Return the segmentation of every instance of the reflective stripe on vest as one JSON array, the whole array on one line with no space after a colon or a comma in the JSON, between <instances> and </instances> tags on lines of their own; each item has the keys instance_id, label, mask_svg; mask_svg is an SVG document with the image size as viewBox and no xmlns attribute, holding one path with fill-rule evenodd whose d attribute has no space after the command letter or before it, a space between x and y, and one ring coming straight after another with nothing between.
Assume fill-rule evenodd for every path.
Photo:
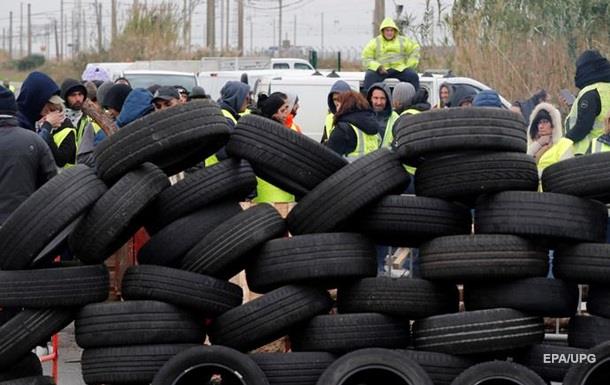
<instances>
[{"instance_id":1,"label":"reflective stripe on vest","mask_svg":"<svg viewBox=\"0 0 610 385\"><path fill-rule=\"evenodd\" d=\"M325 119L324 129L326 134L326 140L328 141L332 132L334 129L334 114L332 113L328 113Z\"/></svg>"},{"instance_id":2,"label":"reflective stripe on vest","mask_svg":"<svg viewBox=\"0 0 610 385\"><path fill-rule=\"evenodd\" d=\"M77 148L81 146L80 145L85 129L88 124L92 122L92 121L88 116L84 115L83 115L79 121L76 128L76 144Z\"/></svg>"},{"instance_id":3,"label":"reflective stripe on vest","mask_svg":"<svg viewBox=\"0 0 610 385\"><path fill-rule=\"evenodd\" d=\"M598 140L595 140L592 149L592 153L610 152L610 145L609 145Z\"/></svg>"},{"instance_id":4,"label":"reflective stripe on vest","mask_svg":"<svg viewBox=\"0 0 610 385\"><path fill-rule=\"evenodd\" d=\"M409 108L401 113L400 116L407 115L413 115L420 114L422 111L412 108ZM416 169L416 167L405 165L404 166L404 167L408 173L412 175L412 176L415 175Z\"/></svg>"},{"instance_id":5,"label":"reflective stripe on vest","mask_svg":"<svg viewBox=\"0 0 610 385\"><path fill-rule=\"evenodd\" d=\"M72 132L76 135L76 131L74 128L70 127L66 127L57 132L52 135L53 140L57 148L61 148L60 147L63 142ZM73 163L66 163L63 167L63 168L67 168L76 165Z\"/></svg>"},{"instance_id":6,"label":"reflective stripe on vest","mask_svg":"<svg viewBox=\"0 0 610 385\"><path fill-rule=\"evenodd\" d=\"M404 40L399 36L395 36L399 41L399 53L390 55L389 54L382 57L381 54L382 37L377 35L376 42L376 55L375 60L383 65L395 62L404 60Z\"/></svg>"},{"instance_id":7,"label":"reflective stripe on vest","mask_svg":"<svg viewBox=\"0 0 610 385\"><path fill-rule=\"evenodd\" d=\"M216 155L214 154L205 159L204 162L205 167L209 167L219 163L219 161ZM225 117L229 119L236 125L237 121L230 111L229 111L225 109L221 109L222 113Z\"/></svg>"},{"instance_id":8,"label":"reflective stripe on vest","mask_svg":"<svg viewBox=\"0 0 610 385\"><path fill-rule=\"evenodd\" d=\"M235 124L238 122L231 112L225 109L222 109L222 112L225 117L229 119Z\"/></svg>"},{"instance_id":9,"label":"reflective stripe on vest","mask_svg":"<svg viewBox=\"0 0 610 385\"><path fill-rule=\"evenodd\" d=\"M394 138L393 133L393 128L396 121L399 117L399 115L394 111L392 111L392 113L389 118L387 123L381 145L381 147L386 148L390 148Z\"/></svg>"},{"instance_id":10,"label":"reflective stripe on vest","mask_svg":"<svg viewBox=\"0 0 610 385\"><path fill-rule=\"evenodd\" d=\"M604 118L610 110L610 83L595 83L584 88L580 91L576 99L566 120L566 131L574 127L578 118L578 105L581 98L586 92L593 90L597 90L600 97L601 110L600 114L596 116L591 132L582 140L574 144L573 149L574 155L578 155L590 153L592 144L597 138L603 134L604 126Z\"/></svg>"},{"instance_id":11,"label":"reflective stripe on vest","mask_svg":"<svg viewBox=\"0 0 610 385\"><path fill-rule=\"evenodd\" d=\"M345 157L351 162L361 157L378 149L381 143L381 139L379 134L375 134L371 135L365 133L354 125L350 124L351 128L353 129L357 139L356 149Z\"/></svg>"}]
</instances>

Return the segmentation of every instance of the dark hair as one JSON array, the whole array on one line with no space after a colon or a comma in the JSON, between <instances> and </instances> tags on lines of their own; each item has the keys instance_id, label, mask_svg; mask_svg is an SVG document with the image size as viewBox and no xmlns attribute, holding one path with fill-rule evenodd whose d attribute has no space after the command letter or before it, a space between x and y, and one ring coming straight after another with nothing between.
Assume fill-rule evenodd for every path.
<instances>
[{"instance_id":1,"label":"dark hair","mask_svg":"<svg viewBox=\"0 0 610 385\"><path fill-rule=\"evenodd\" d=\"M268 96L265 94L261 93L258 95L256 107L261 115L271 119L274 114L287 102L287 95L281 92L274 92Z\"/></svg>"},{"instance_id":2,"label":"dark hair","mask_svg":"<svg viewBox=\"0 0 610 385\"><path fill-rule=\"evenodd\" d=\"M354 91L347 91L345 92L339 93L338 101L340 104L340 106L336 113L334 117L334 124L336 124L339 118L344 115L349 113L361 110L368 110L371 108L370 105L366 99L361 93Z\"/></svg>"}]
</instances>

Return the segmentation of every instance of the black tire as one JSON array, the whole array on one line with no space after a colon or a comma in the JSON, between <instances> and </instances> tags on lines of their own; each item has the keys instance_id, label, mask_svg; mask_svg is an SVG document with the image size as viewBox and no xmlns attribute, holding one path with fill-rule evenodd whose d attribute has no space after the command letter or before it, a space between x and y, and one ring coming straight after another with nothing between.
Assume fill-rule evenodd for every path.
<instances>
[{"instance_id":1,"label":"black tire","mask_svg":"<svg viewBox=\"0 0 610 385\"><path fill-rule=\"evenodd\" d=\"M148 204L164 189L170 184L166 175L157 167L151 163L147 163L127 173L120 179L93 205L91 209L79 223L69 239L69 243L73 251L79 259L87 263L101 263L127 242L130 237L143 225L141 214Z\"/></svg>"},{"instance_id":2,"label":"black tire","mask_svg":"<svg viewBox=\"0 0 610 385\"><path fill-rule=\"evenodd\" d=\"M442 153L472 151L504 151L525 153L527 149L526 125L521 116L507 110L492 108L481 108L467 109L454 108L448 109L433 110L424 114L410 115L399 119L395 125L395 139L398 153L403 158L411 162L423 156Z\"/></svg>"},{"instance_id":3,"label":"black tire","mask_svg":"<svg viewBox=\"0 0 610 385\"><path fill-rule=\"evenodd\" d=\"M605 242L608 213L606 207L600 202L585 199L562 194L531 192L513 192L501 192L494 195L480 197L476 204L475 215L475 233L500 234L509 234L556 239L565 239L578 241Z\"/></svg>"},{"instance_id":4,"label":"black tire","mask_svg":"<svg viewBox=\"0 0 610 385\"><path fill-rule=\"evenodd\" d=\"M262 204L247 209L227 220L206 235L196 244L191 248L182 260L181 267L185 270L213 276L218 278L229 279L244 269L252 259L256 248L268 241L286 234L286 222L272 205Z\"/></svg>"},{"instance_id":5,"label":"black tire","mask_svg":"<svg viewBox=\"0 0 610 385\"><path fill-rule=\"evenodd\" d=\"M6 370L0 372L0 385L3 382L17 379L29 376L42 376L43 372L42 365L40 360L36 354L29 352L15 363L11 367L10 369Z\"/></svg>"},{"instance_id":6,"label":"black tire","mask_svg":"<svg viewBox=\"0 0 610 385\"><path fill-rule=\"evenodd\" d=\"M93 265L91 266L83 266L15 271L0 271L0 307L13 307L45 308L71 306L81 306L91 303L104 301L108 298L109 278L108 271L104 265Z\"/></svg>"},{"instance_id":7,"label":"black tire","mask_svg":"<svg viewBox=\"0 0 610 385\"><path fill-rule=\"evenodd\" d=\"M321 374L335 361L336 357L330 353L322 352L293 352L289 353L254 353L249 355L264 373L270 385L315 385Z\"/></svg>"},{"instance_id":8,"label":"black tire","mask_svg":"<svg viewBox=\"0 0 610 385\"><path fill-rule=\"evenodd\" d=\"M533 157L523 153L498 152L494 153L487 153L463 154L429 159L421 163L418 167L415 174L415 191L418 196L432 197L474 203L476 197L480 195L514 190L521 191L536 191L538 187L538 171Z\"/></svg>"},{"instance_id":9,"label":"black tire","mask_svg":"<svg viewBox=\"0 0 610 385\"><path fill-rule=\"evenodd\" d=\"M312 234L272 240L267 242L261 247L253 258L253 263L248 266L246 273L248 287L255 292L264 293L291 283L328 288L335 288L344 283L348 283L361 278L375 276L377 272L375 246L368 240L359 234L351 233L330 233L326 234Z\"/></svg>"},{"instance_id":10,"label":"black tire","mask_svg":"<svg viewBox=\"0 0 610 385\"><path fill-rule=\"evenodd\" d=\"M597 345L610 340L610 319L596 316L590 316L578 315L571 318L568 327L568 345L575 348L589 349Z\"/></svg>"},{"instance_id":11,"label":"black tire","mask_svg":"<svg viewBox=\"0 0 610 385\"><path fill-rule=\"evenodd\" d=\"M432 381L421 366L411 359L398 352L386 349L370 348L355 351L342 356L327 368L318 380L317 385L364 384L404 384L433 385Z\"/></svg>"},{"instance_id":12,"label":"black tire","mask_svg":"<svg viewBox=\"0 0 610 385\"><path fill-rule=\"evenodd\" d=\"M423 242L432 238L449 235L470 234L472 221L471 213L466 207L448 202L440 199L405 195L392 195L384 197L372 205L360 211L354 218L354 224L353 228L378 242L378 244L402 247L417 247Z\"/></svg>"},{"instance_id":13,"label":"black tire","mask_svg":"<svg viewBox=\"0 0 610 385\"><path fill-rule=\"evenodd\" d=\"M50 255L37 256L50 242L90 207L103 194L107 191L106 185L95 175L95 171L87 166L78 165L65 170L40 188L18 207L4 223L0 229L0 270L17 270L26 268L32 263L42 258L46 259ZM64 238L70 234L63 234Z\"/></svg>"},{"instance_id":14,"label":"black tire","mask_svg":"<svg viewBox=\"0 0 610 385\"><path fill-rule=\"evenodd\" d=\"M295 132L274 121L263 117L250 114L239 119L234 131L226 147L228 155L246 159L251 163L256 174L265 180L278 187L299 197L304 195L341 168L347 164L346 160L331 150L304 135Z\"/></svg>"},{"instance_id":15,"label":"black tire","mask_svg":"<svg viewBox=\"0 0 610 385\"><path fill-rule=\"evenodd\" d=\"M319 314L327 313L333 305L328 293L324 290L292 285L277 289L256 299L229 311L218 317L212 324L209 330L209 337L213 344L229 346L242 351L252 350L275 340L289 333L298 325Z\"/></svg>"},{"instance_id":16,"label":"black tire","mask_svg":"<svg viewBox=\"0 0 610 385\"><path fill-rule=\"evenodd\" d=\"M0 382L0 385L55 385L55 382L52 377L46 376L31 376L15 379L8 381L4 381Z\"/></svg>"},{"instance_id":17,"label":"black tire","mask_svg":"<svg viewBox=\"0 0 610 385\"><path fill-rule=\"evenodd\" d=\"M75 319L75 311L68 309L53 309L35 310L27 309L20 312L0 327L0 370L9 369L25 355L39 344L48 341L52 335L61 330Z\"/></svg>"},{"instance_id":18,"label":"black tire","mask_svg":"<svg viewBox=\"0 0 610 385\"><path fill-rule=\"evenodd\" d=\"M306 324L290 335L293 351L324 351L334 353L344 353L365 348L383 348L406 349L410 338L409 321L396 319L385 315L374 313L360 313L354 314L320 315L313 318Z\"/></svg>"},{"instance_id":19,"label":"black tire","mask_svg":"<svg viewBox=\"0 0 610 385\"><path fill-rule=\"evenodd\" d=\"M610 244L600 243L582 243L571 246L566 246L558 248L554 255L554 263L553 270L556 277L569 281L582 284L610 285L610 253Z\"/></svg>"},{"instance_id":20,"label":"black tire","mask_svg":"<svg viewBox=\"0 0 610 385\"><path fill-rule=\"evenodd\" d=\"M471 366L475 364L475 361L465 357L458 356L441 353L421 351L411 350L400 350L398 352L413 360L423 368L435 385L449 385L458 375Z\"/></svg>"},{"instance_id":21,"label":"black tire","mask_svg":"<svg viewBox=\"0 0 610 385\"><path fill-rule=\"evenodd\" d=\"M426 350L452 354L460 354L483 353L506 350L540 343L544 337L544 327L542 318L532 317L516 310L505 308L492 309L435 316L415 321L413 325L413 335L415 348L419 350Z\"/></svg>"},{"instance_id":22,"label":"black tire","mask_svg":"<svg viewBox=\"0 0 610 385\"><path fill-rule=\"evenodd\" d=\"M463 293L465 306L468 311L503 307L512 308L531 315L546 317L573 317L577 311L579 296L578 286L556 279L541 278L530 278L503 283L468 283L464 285Z\"/></svg>"},{"instance_id":23,"label":"black tire","mask_svg":"<svg viewBox=\"0 0 610 385\"><path fill-rule=\"evenodd\" d=\"M481 383L483 381L493 383L493 380L509 383L515 383L521 385L548 385L538 374L522 365L506 361L491 361L475 365L466 370L453 381L450 385L469 385Z\"/></svg>"},{"instance_id":24,"label":"black tire","mask_svg":"<svg viewBox=\"0 0 610 385\"><path fill-rule=\"evenodd\" d=\"M563 385L605 385L610 377L610 368L609 364L610 358L610 342L605 342L591 349L586 352L586 358L579 363L571 365L566 375L563 380Z\"/></svg>"},{"instance_id":25,"label":"black tire","mask_svg":"<svg viewBox=\"0 0 610 385\"><path fill-rule=\"evenodd\" d=\"M117 180L123 175L132 169L146 162L151 162L157 165L170 176L196 164L214 153L224 145L230 136L230 128L218 105L212 101L197 101L167 109L156 113L147 115L123 127L113 135L100 143L94 150L98 173L102 179L111 183Z\"/></svg>"},{"instance_id":26,"label":"black tire","mask_svg":"<svg viewBox=\"0 0 610 385\"><path fill-rule=\"evenodd\" d=\"M437 238L422 245L420 249L420 264L421 276L426 279L450 281L454 282L506 280L540 276L546 276L548 269L548 258L547 251L541 248L533 241L510 235L458 235Z\"/></svg>"},{"instance_id":27,"label":"black tire","mask_svg":"<svg viewBox=\"0 0 610 385\"><path fill-rule=\"evenodd\" d=\"M365 156L344 167L321 183L301 200L291 211L286 218L290 232L294 235L310 233L320 233L336 231L348 219L364 207L388 193L404 191L410 180L409 174L405 170L394 153L386 149L380 149Z\"/></svg>"},{"instance_id":28,"label":"black tire","mask_svg":"<svg viewBox=\"0 0 610 385\"><path fill-rule=\"evenodd\" d=\"M194 310L203 316L214 317L240 305L243 299L243 293L241 287L228 282L203 275L165 267L140 265L131 267L127 269L122 281L122 295L125 300L155 300L169 303Z\"/></svg>"},{"instance_id":29,"label":"black tire","mask_svg":"<svg viewBox=\"0 0 610 385\"><path fill-rule=\"evenodd\" d=\"M138 261L143 264L149 264L175 267L179 267L182 259L192 247L204 237L222 223L241 212L241 208L238 202L232 201L224 201L214 205L205 207L173 222L155 234L151 238L140 250L138 254Z\"/></svg>"},{"instance_id":30,"label":"black tire","mask_svg":"<svg viewBox=\"0 0 610 385\"><path fill-rule=\"evenodd\" d=\"M205 339L203 320L197 319L185 311L167 303L156 301L125 301L88 305L80 310L75 321L75 336L77 344L84 349L104 347L158 344L203 343Z\"/></svg>"},{"instance_id":31,"label":"black tire","mask_svg":"<svg viewBox=\"0 0 610 385\"><path fill-rule=\"evenodd\" d=\"M339 288L337 292L337 304L339 313L365 313L369 312L386 314L403 319L418 319L440 314L457 312L459 300L458 291L456 285L444 285L420 279L403 278L395 279L387 277L364 278L351 285Z\"/></svg>"},{"instance_id":32,"label":"black tire","mask_svg":"<svg viewBox=\"0 0 610 385\"><path fill-rule=\"evenodd\" d=\"M240 161L233 159L227 159L211 167L205 167L187 176L159 194L156 199L147 210L148 221L146 227L150 234L154 234L172 222L201 208L221 200L240 201L256 189L256 177L248 161Z\"/></svg>"},{"instance_id":33,"label":"black tire","mask_svg":"<svg viewBox=\"0 0 610 385\"><path fill-rule=\"evenodd\" d=\"M221 376L223 383L238 383L252 385L269 385L264 373L249 356L227 347L221 346L198 346L181 352L167 362L154 377L151 385L186 384L195 384L212 383L211 379L215 374Z\"/></svg>"},{"instance_id":34,"label":"black tire","mask_svg":"<svg viewBox=\"0 0 610 385\"><path fill-rule=\"evenodd\" d=\"M564 160L547 167L542 174L542 186L544 191L566 194L586 198L595 199L606 203L610 203L610 173L608 173L607 165L610 160L610 153L603 152Z\"/></svg>"},{"instance_id":35,"label":"black tire","mask_svg":"<svg viewBox=\"0 0 610 385\"><path fill-rule=\"evenodd\" d=\"M587 351L583 349L546 344L540 344L538 345L533 345L522 353L515 356L515 361L527 367L535 372L546 381L552 381L561 382L565 376L571 365L568 357L579 357ZM561 355L560 358L568 362L561 362L558 358L554 361L550 360L553 356L551 355Z\"/></svg>"},{"instance_id":36,"label":"black tire","mask_svg":"<svg viewBox=\"0 0 610 385\"><path fill-rule=\"evenodd\" d=\"M610 287L606 286L590 285L586 304L588 313L602 317L610 319Z\"/></svg>"},{"instance_id":37,"label":"black tire","mask_svg":"<svg viewBox=\"0 0 610 385\"><path fill-rule=\"evenodd\" d=\"M159 345L143 345L119 347L109 347L83 350L81 361L81 368L84 381L87 385L116 384L149 384L153 379L155 375L163 366L166 362L179 353L195 346L191 344L163 344Z\"/></svg>"}]
</instances>

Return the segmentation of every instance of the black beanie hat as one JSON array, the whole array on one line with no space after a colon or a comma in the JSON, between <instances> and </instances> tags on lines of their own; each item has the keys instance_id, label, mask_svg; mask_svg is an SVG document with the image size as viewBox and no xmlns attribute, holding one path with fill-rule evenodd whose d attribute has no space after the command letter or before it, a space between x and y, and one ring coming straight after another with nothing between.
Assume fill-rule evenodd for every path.
<instances>
[{"instance_id":1,"label":"black beanie hat","mask_svg":"<svg viewBox=\"0 0 610 385\"><path fill-rule=\"evenodd\" d=\"M86 99L88 94L86 87L81 83L77 80L68 78L61 85L61 91L60 95L63 100L67 103L68 99L67 98L69 94L77 90L81 91ZM70 108L69 104L67 107Z\"/></svg>"},{"instance_id":2,"label":"black beanie hat","mask_svg":"<svg viewBox=\"0 0 610 385\"><path fill-rule=\"evenodd\" d=\"M14 93L9 90L1 86L0 87L0 115L10 115L15 116L17 112L17 106Z\"/></svg>"},{"instance_id":3,"label":"black beanie hat","mask_svg":"<svg viewBox=\"0 0 610 385\"><path fill-rule=\"evenodd\" d=\"M549 112L548 111L544 109L540 109L532 121L532 123L530 127L530 136L533 140L534 139L538 133L538 124L540 120L544 119L548 120L551 124L551 127L554 127L553 121L551 116Z\"/></svg>"},{"instance_id":4,"label":"black beanie hat","mask_svg":"<svg viewBox=\"0 0 610 385\"><path fill-rule=\"evenodd\" d=\"M576 63L575 85L580 89L597 82L610 82L610 62L596 50L587 50L581 54Z\"/></svg>"},{"instance_id":5,"label":"black beanie hat","mask_svg":"<svg viewBox=\"0 0 610 385\"><path fill-rule=\"evenodd\" d=\"M275 92L268 96L264 94L260 94L258 97L257 106L261 112L263 116L270 118L279 110L282 105L286 103L287 97L285 94L279 92Z\"/></svg>"},{"instance_id":6,"label":"black beanie hat","mask_svg":"<svg viewBox=\"0 0 610 385\"><path fill-rule=\"evenodd\" d=\"M102 101L102 108L112 108L120 112L124 103L124 102L128 95L132 90L130 86L123 84L114 84L107 92Z\"/></svg>"}]
</instances>

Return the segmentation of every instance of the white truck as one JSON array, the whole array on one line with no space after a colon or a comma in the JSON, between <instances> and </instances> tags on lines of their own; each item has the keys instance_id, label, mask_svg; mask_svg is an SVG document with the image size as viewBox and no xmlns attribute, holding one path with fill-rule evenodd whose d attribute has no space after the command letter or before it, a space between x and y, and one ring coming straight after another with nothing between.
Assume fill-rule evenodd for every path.
<instances>
[{"instance_id":1,"label":"white truck","mask_svg":"<svg viewBox=\"0 0 610 385\"><path fill-rule=\"evenodd\" d=\"M283 70L299 70L314 71L313 66L306 60L298 58L279 58L257 57L205 57L201 59L199 72L204 71L237 71L260 70L268 69Z\"/></svg>"}]
</instances>

